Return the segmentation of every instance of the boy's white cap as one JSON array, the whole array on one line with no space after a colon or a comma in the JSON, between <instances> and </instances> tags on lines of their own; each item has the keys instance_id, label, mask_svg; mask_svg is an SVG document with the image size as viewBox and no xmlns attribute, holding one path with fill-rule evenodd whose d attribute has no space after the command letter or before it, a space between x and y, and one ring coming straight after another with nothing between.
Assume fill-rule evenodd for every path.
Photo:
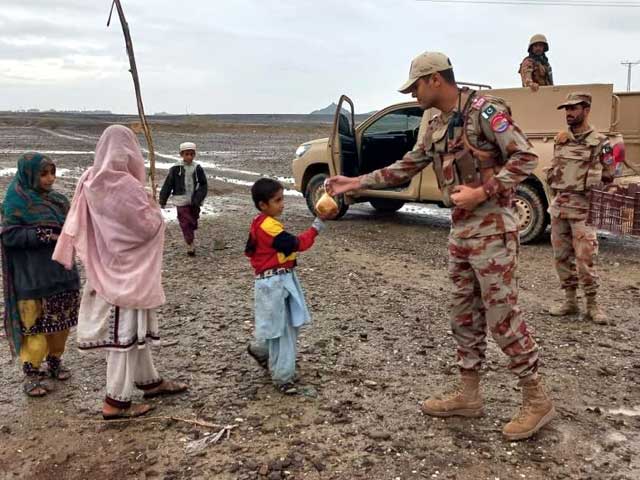
<instances>
[{"instance_id":1,"label":"boy's white cap","mask_svg":"<svg viewBox=\"0 0 640 480\"><path fill-rule=\"evenodd\" d=\"M183 142L185 143L181 143L179 149L180 153L186 150L196 150L196 144L192 142Z\"/></svg>"}]
</instances>

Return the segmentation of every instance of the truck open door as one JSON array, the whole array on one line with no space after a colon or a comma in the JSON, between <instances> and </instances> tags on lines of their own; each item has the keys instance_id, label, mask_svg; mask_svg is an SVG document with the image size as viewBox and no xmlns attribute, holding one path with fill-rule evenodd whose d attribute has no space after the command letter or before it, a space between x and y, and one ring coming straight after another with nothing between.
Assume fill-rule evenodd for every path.
<instances>
[{"instance_id":1,"label":"truck open door","mask_svg":"<svg viewBox=\"0 0 640 480\"><path fill-rule=\"evenodd\" d=\"M351 177L359 175L359 168L358 149L356 139L354 105L350 98L343 94L339 99L334 117L332 131L329 138L328 147L331 154L332 166L331 175L343 175Z\"/></svg>"}]
</instances>

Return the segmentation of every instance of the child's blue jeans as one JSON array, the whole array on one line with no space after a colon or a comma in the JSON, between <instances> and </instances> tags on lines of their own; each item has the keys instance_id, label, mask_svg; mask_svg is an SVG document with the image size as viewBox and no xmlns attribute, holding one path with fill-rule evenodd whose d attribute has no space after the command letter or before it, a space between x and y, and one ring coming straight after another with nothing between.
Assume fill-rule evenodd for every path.
<instances>
[{"instance_id":1,"label":"child's blue jeans","mask_svg":"<svg viewBox=\"0 0 640 480\"><path fill-rule=\"evenodd\" d=\"M302 288L294 272L282 275L278 275L264 279L256 280L255 293L255 305L256 319L255 340L251 346L251 350L258 356L264 359L268 358L272 379L275 384L284 384L294 380L296 367L297 341L299 328L311 319L305 302Z\"/></svg>"}]
</instances>

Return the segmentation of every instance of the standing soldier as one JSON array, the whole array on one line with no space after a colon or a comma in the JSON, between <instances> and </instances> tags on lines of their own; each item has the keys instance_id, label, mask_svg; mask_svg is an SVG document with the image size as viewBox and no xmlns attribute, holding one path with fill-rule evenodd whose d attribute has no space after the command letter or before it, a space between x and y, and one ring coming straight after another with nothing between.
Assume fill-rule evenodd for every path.
<instances>
[{"instance_id":1,"label":"standing soldier","mask_svg":"<svg viewBox=\"0 0 640 480\"><path fill-rule=\"evenodd\" d=\"M327 179L327 190L334 195L364 188L379 188L403 184L432 163L446 204L453 205L451 231L449 239L449 274L453 284L451 319L452 331L458 345L457 356L461 377L459 390L443 399L431 398L422 403L422 411L430 416L445 417L454 416L477 417L484 413L479 371L485 357L487 327L505 354L510 357L509 367L519 378L523 394L523 407L504 428L503 433L511 441L530 437L554 417L555 409L544 389L538 373L538 347L522 318L517 302L516 268L519 240L516 214L513 204L515 187L535 169L538 159L526 137L512 121L509 109L503 100L458 88L450 60L443 53L425 52L412 61L408 81L399 89L403 93L411 93L423 109L435 108L442 112L430 121L423 140L410 152L390 166L356 178L337 176Z\"/></svg>"},{"instance_id":2,"label":"standing soldier","mask_svg":"<svg viewBox=\"0 0 640 480\"><path fill-rule=\"evenodd\" d=\"M550 313L555 316L574 314L579 312L576 296L577 286L581 284L587 301L585 318L600 324L606 324L605 315L599 310L596 298L599 281L595 268L598 245L595 227L587 226L586 222L589 206L587 195L590 188L601 183L612 183L614 175L614 157L612 148L607 137L597 131L588 122L592 98L589 93L576 92L568 94L566 102L557 107L565 110L569 130L559 132L555 139L554 154L551 166L547 171L547 181L555 196L549 210L551 216L551 236L556 269L566 296L565 302L550 309Z\"/></svg>"},{"instance_id":3,"label":"standing soldier","mask_svg":"<svg viewBox=\"0 0 640 480\"><path fill-rule=\"evenodd\" d=\"M552 69L545 52L549 51L549 45L545 36L541 34L534 34L530 40L528 50L528 56L522 61L518 72L521 76L523 87L529 87L533 91L537 91L540 86L553 85Z\"/></svg>"}]
</instances>

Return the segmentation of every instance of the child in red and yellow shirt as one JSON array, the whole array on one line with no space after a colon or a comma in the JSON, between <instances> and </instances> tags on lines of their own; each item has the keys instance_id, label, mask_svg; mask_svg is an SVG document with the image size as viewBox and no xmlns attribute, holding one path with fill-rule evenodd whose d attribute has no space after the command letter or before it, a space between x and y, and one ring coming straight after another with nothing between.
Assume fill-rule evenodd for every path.
<instances>
[{"instance_id":1,"label":"child in red and yellow shirt","mask_svg":"<svg viewBox=\"0 0 640 480\"><path fill-rule=\"evenodd\" d=\"M264 178L257 181L252 187L252 198L260 213L252 222L246 247L245 253L249 258L255 274L255 341L248 346L248 353L264 368L268 368L274 384L279 391L288 394L298 393L294 385L296 358L296 345L299 328L311 320L302 289L294 269L296 265L298 253L311 248L317 236L325 227L323 221L316 217L311 227L298 236L286 232L282 223L278 220L284 209L284 189L280 183L271 179Z\"/></svg>"}]
</instances>

